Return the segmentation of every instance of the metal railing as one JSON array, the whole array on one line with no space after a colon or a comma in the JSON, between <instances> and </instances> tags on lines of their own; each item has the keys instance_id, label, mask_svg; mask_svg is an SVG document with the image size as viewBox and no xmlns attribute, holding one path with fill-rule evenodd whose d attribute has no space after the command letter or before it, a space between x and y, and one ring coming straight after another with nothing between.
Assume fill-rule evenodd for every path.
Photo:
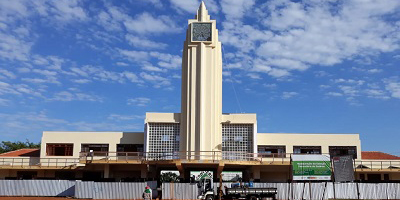
<instances>
[{"instance_id":1,"label":"metal railing","mask_svg":"<svg viewBox=\"0 0 400 200\"><path fill-rule=\"evenodd\" d=\"M229 161L246 161L269 162L290 162L291 154L273 153L270 154L266 153L248 153L244 152L222 151L202 151L170 152L99 152L80 152L80 161L85 161L89 162L94 161L100 161L102 160L106 162L113 161L148 161L173 160L178 160L197 161L195 160L204 161L218 161L222 160Z\"/></svg>"},{"instance_id":2,"label":"metal railing","mask_svg":"<svg viewBox=\"0 0 400 200\"><path fill-rule=\"evenodd\" d=\"M360 161L355 160L357 161L354 161L354 168L358 169L362 171L372 170L376 169L383 170L400 170L400 160L396 161L395 160L383 161L384 160L378 161L369 161L371 160L364 161L360 160Z\"/></svg>"},{"instance_id":3,"label":"metal railing","mask_svg":"<svg viewBox=\"0 0 400 200\"><path fill-rule=\"evenodd\" d=\"M33 166L40 167L70 167L75 165L79 163L79 159L77 158L49 158L29 157L2 157L4 158L0 158L0 166L21 167L35 167Z\"/></svg>"},{"instance_id":4,"label":"metal railing","mask_svg":"<svg viewBox=\"0 0 400 200\"><path fill-rule=\"evenodd\" d=\"M170 160L193 161L198 161L217 162L222 161L226 162L235 161L252 161L259 162L262 164L290 164L292 155L298 155L300 154L284 153L249 153L241 152L219 151L202 151L172 152L168 153L164 152L99 152L81 152L78 158L62 158L58 157L54 158L24 157L0 157L0 166L23 167L35 166L40 167L68 167L75 166L80 163L90 163L96 160L98 163L117 162L124 162L128 163L154 161L166 161ZM400 160L387 160L389 161L381 160L354 160L354 168L361 171L374 170L400 170Z\"/></svg>"}]
</instances>

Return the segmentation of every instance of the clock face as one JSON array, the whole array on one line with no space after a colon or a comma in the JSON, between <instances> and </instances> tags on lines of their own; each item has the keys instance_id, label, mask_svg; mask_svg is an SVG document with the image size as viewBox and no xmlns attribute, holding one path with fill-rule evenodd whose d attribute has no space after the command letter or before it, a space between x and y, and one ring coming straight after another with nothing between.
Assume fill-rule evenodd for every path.
<instances>
[{"instance_id":1,"label":"clock face","mask_svg":"<svg viewBox=\"0 0 400 200\"><path fill-rule=\"evenodd\" d=\"M192 23L192 41L211 41L211 28L212 24L210 23Z\"/></svg>"}]
</instances>

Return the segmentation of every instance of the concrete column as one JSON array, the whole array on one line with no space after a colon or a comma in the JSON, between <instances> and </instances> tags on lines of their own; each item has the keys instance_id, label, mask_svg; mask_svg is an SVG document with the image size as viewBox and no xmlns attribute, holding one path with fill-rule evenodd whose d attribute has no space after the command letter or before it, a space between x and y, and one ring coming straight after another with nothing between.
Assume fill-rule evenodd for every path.
<instances>
[{"instance_id":1,"label":"concrete column","mask_svg":"<svg viewBox=\"0 0 400 200\"><path fill-rule=\"evenodd\" d=\"M104 165L104 178L110 178L110 165L106 165L108 164Z\"/></svg>"},{"instance_id":2,"label":"concrete column","mask_svg":"<svg viewBox=\"0 0 400 200\"><path fill-rule=\"evenodd\" d=\"M185 180L185 173L184 168L180 162L177 162L176 164L176 168L177 168L180 174L179 177L181 180Z\"/></svg>"},{"instance_id":3,"label":"concrete column","mask_svg":"<svg viewBox=\"0 0 400 200\"><path fill-rule=\"evenodd\" d=\"M219 163L217 170L217 177L216 175L217 179L221 179L222 177L221 178L221 174L223 171L224 167L224 163Z\"/></svg>"},{"instance_id":4,"label":"concrete column","mask_svg":"<svg viewBox=\"0 0 400 200\"><path fill-rule=\"evenodd\" d=\"M0 178L4 179L5 177L9 177L10 175L10 170L8 169L2 169L4 170L0 170Z\"/></svg>"},{"instance_id":5,"label":"concrete column","mask_svg":"<svg viewBox=\"0 0 400 200\"><path fill-rule=\"evenodd\" d=\"M260 176L261 178L260 174L261 168L260 166L252 166L252 177L250 178L253 178L255 182L259 182L260 180Z\"/></svg>"},{"instance_id":6,"label":"concrete column","mask_svg":"<svg viewBox=\"0 0 400 200\"><path fill-rule=\"evenodd\" d=\"M141 165L141 178L143 179L147 179L148 177L148 166L146 165Z\"/></svg>"}]
</instances>

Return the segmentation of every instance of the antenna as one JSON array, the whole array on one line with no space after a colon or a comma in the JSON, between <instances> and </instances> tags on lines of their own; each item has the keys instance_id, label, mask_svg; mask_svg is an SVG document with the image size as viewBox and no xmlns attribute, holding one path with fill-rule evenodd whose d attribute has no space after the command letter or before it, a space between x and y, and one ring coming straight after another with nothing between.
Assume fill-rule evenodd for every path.
<instances>
[{"instance_id":1,"label":"antenna","mask_svg":"<svg viewBox=\"0 0 400 200\"><path fill-rule=\"evenodd\" d=\"M240 113L244 113L242 111L241 105L239 101L239 100L234 84L234 78L232 77L232 73L229 66L227 64L227 69L228 69L231 82L234 93L239 109ZM222 58L224 64L225 62L224 63L225 59L225 51L223 46L221 43L222 49L222 53L223 55Z\"/></svg>"}]
</instances>

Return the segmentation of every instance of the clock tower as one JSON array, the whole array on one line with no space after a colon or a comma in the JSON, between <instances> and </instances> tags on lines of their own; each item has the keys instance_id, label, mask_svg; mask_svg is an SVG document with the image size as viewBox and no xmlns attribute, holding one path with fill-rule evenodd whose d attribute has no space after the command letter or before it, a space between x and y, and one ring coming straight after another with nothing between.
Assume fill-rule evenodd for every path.
<instances>
[{"instance_id":1,"label":"clock tower","mask_svg":"<svg viewBox=\"0 0 400 200\"><path fill-rule=\"evenodd\" d=\"M195 19L189 20L188 27L184 44L182 60L182 84L180 138L180 151L190 151L194 152L205 151L222 151L222 127L221 123L222 109L222 63L221 44L218 39L218 33L215 20L211 20L203 1L197 12Z\"/></svg>"}]
</instances>

